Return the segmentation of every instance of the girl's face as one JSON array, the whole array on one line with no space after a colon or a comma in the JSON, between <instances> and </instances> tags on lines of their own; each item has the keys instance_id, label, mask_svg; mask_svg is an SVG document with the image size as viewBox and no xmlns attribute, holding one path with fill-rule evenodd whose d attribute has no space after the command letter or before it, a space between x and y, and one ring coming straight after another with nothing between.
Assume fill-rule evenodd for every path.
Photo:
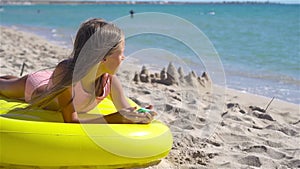
<instances>
[{"instance_id":1,"label":"girl's face","mask_svg":"<svg viewBox=\"0 0 300 169\"><path fill-rule=\"evenodd\" d=\"M106 73L108 73L112 75L116 74L117 71L121 63L125 58L124 53L125 46L125 42L123 40L120 45L120 48L118 49L112 54L106 57L101 63L102 64L104 69Z\"/></svg>"}]
</instances>

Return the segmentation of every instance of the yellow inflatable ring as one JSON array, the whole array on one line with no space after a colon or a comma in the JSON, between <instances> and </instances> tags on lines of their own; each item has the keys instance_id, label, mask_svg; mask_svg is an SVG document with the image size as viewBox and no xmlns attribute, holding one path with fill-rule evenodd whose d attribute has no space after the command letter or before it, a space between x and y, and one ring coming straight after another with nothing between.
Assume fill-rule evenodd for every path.
<instances>
[{"instance_id":1,"label":"yellow inflatable ring","mask_svg":"<svg viewBox=\"0 0 300 169\"><path fill-rule=\"evenodd\" d=\"M21 168L28 167L39 168L60 167L65 166L79 168L85 167L100 168L126 168L146 166L157 163L163 158L167 156L172 146L172 135L168 127L158 121L154 121L148 125L140 124L78 124L64 123L60 112L42 110L38 109L30 112L16 109L26 107L26 104L15 100L0 98L0 167L7 167ZM88 113L95 114L101 112L101 114L108 114L116 111L110 99L106 98L93 110ZM130 101L132 105L135 105L134 101Z\"/></svg>"}]
</instances>

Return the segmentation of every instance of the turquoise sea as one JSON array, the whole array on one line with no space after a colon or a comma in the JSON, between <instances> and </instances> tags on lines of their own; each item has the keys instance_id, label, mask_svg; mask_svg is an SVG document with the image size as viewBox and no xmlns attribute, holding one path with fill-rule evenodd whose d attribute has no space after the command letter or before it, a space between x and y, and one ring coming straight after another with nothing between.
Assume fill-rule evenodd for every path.
<instances>
[{"instance_id":1,"label":"turquoise sea","mask_svg":"<svg viewBox=\"0 0 300 169\"><path fill-rule=\"evenodd\" d=\"M134 10L136 14L147 12L156 12L170 14L185 20L194 25L203 32L212 43L219 55L225 74L226 86L230 88L284 100L298 104L300 104L300 5L264 4L225 4L159 5L142 5L137 5L2 5L0 8L0 25L8 26L35 33L64 46L71 47L72 40L80 23L88 18L97 17L104 18L109 21L113 21L124 16L128 16L130 10ZM162 36L151 35L146 35L128 39L128 44L125 53L129 55L137 50L149 48L158 48L174 53L192 67L197 69L191 56L195 54L189 48L178 41ZM179 25L167 25L161 20L161 26L167 30L172 31L172 27ZM151 27L151 23L145 22L145 27ZM197 40L195 36L189 35L191 39ZM161 63L162 58L153 62ZM204 71L199 68L199 72Z\"/></svg>"}]
</instances>

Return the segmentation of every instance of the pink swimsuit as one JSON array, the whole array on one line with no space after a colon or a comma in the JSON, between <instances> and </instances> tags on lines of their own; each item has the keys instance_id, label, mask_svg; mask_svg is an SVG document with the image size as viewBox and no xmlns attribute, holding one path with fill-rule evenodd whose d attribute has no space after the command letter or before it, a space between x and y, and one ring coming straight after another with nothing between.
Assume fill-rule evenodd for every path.
<instances>
[{"instance_id":1,"label":"pink swimsuit","mask_svg":"<svg viewBox=\"0 0 300 169\"><path fill-rule=\"evenodd\" d=\"M46 85L49 83L49 80L53 72L51 71L39 71L28 75L25 86L25 101L28 102L31 100L31 97L34 91L41 86Z\"/></svg>"},{"instance_id":2,"label":"pink swimsuit","mask_svg":"<svg viewBox=\"0 0 300 169\"><path fill-rule=\"evenodd\" d=\"M76 84L75 85L73 89L73 104L76 112L86 112L92 109L98 104L106 97L109 95L110 91L111 81L111 76L107 73L102 76L102 81L104 82L103 91L102 95L94 97L93 95L85 91L80 81ZM53 72L51 71L40 71L28 75L26 82L25 89L25 101L28 102L30 101L33 93L36 89L44 85L49 85L47 84L51 83L50 78Z\"/></svg>"}]
</instances>

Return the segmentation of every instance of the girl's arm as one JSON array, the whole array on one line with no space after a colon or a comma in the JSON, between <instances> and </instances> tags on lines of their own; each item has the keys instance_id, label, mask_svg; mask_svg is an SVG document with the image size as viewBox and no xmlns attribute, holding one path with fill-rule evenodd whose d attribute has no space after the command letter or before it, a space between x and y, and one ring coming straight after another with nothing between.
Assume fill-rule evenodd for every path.
<instances>
[{"instance_id":1,"label":"girl's arm","mask_svg":"<svg viewBox=\"0 0 300 169\"><path fill-rule=\"evenodd\" d=\"M59 106L61 109L63 117L65 123L79 123L78 115L74 108L72 101L71 103L72 95L72 89L70 86L70 88L66 90L58 96L58 102Z\"/></svg>"},{"instance_id":2,"label":"girl's arm","mask_svg":"<svg viewBox=\"0 0 300 169\"><path fill-rule=\"evenodd\" d=\"M113 102L118 112L105 116L103 117L107 120L113 123L120 118L123 123L149 123L153 120L153 116L157 115L156 112L150 111L152 112L146 113L137 113L136 108L137 107L131 107L125 95L121 84L119 80L116 75L113 75L112 78L110 95ZM149 106L150 110L153 106Z\"/></svg>"},{"instance_id":3,"label":"girl's arm","mask_svg":"<svg viewBox=\"0 0 300 169\"><path fill-rule=\"evenodd\" d=\"M88 119L80 119L79 121L78 114L77 112L76 112L72 102L71 103L72 95L72 87L70 87L59 95L57 98L58 98L58 102L59 106L61 109L64 121L64 122L69 123L94 123L98 124L111 123L123 124L122 123L126 124L131 123L149 123L152 121L153 117L151 114L147 113L138 113L134 112L135 108L130 107L130 106L125 97L120 84L117 78L113 76L112 81L112 97L116 102L113 103L117 106L118 112L107 115L100 117L98 116L100 115L94 115L90 114ZM116 92L121 92L119 93ZM116 97L121 97L119 98Z\"/></svg>"},{"instance_id":4,"label":"girl's arm","mask_svg":"<svg viewBox=\"0 0 300 169\"><path fill-rule=\"evenodd\" d=\"M64 122L69 123L86 123L103 124L107 123L116 124L120 124L141 123L149 123L152 121L153 117L149 114L138 114L133 110L136 108L127 108L119 110L118 112L107 115L100 117L99 115L95 115L89 114L89 115L88 119L81 119L79 120L77 112L74 110L74 106L70 100L72 97L71 93L71 89L67 89L69 90L64 91L58 98L59 105L61 105Z\"/></svg>"},{"instance_id":5,"label":"girl's arm","mask_svg":"<svg viewBox=\"0 0 300 169\"><path fill-rule=\"evenodd\" d=\"M87 123L102 124L109 123L120 124L141 123L146 124L151 122L153 118L151 114L147 113L138 113L134 112L135 108L130 107L128 108L124 108L115 113L114 113L100 117L98 116L100 115L95 115L89 114L89 118L87 119L80 119L79 121L78 115L74 108L72 101L71 103L70 101L72 97L72 89L70 88L61 93L58 97L58 101L59 105L61 108L64 121L64 122L69 123Z\"/></svg>"},{"instance_id":6,"label":"girl's arm","mask_svg":"<svg viewBox=\"0 0 300 169\"><path fill-rule=\"evenodd\" d=\"M110 94L113 102L115 106L118 111L122 109L131 107L126 98L122 87L120 82L116 75L113 75L112 78L111 86L111 90Z\"/></svg>"},{"instance_id":7,"label":"girl's arm","mask_svg":"<svg viewBox=\"0 0 300 169\"><path fill-rule=\"evenodd\" d=\"M77 111L76 113L75 110L71 101L72 99L72 87L70 87L57 96L58 104L59 108L62 112L64 122L69 123L79 123ZM49 85L48 88L50 88L55 85L59 83L63 77L68 66L68 64L69 60L64 60L60 62L56 67L51 78L52 82L52 83L47 84Z\"/></svg>"}]
</instances>

